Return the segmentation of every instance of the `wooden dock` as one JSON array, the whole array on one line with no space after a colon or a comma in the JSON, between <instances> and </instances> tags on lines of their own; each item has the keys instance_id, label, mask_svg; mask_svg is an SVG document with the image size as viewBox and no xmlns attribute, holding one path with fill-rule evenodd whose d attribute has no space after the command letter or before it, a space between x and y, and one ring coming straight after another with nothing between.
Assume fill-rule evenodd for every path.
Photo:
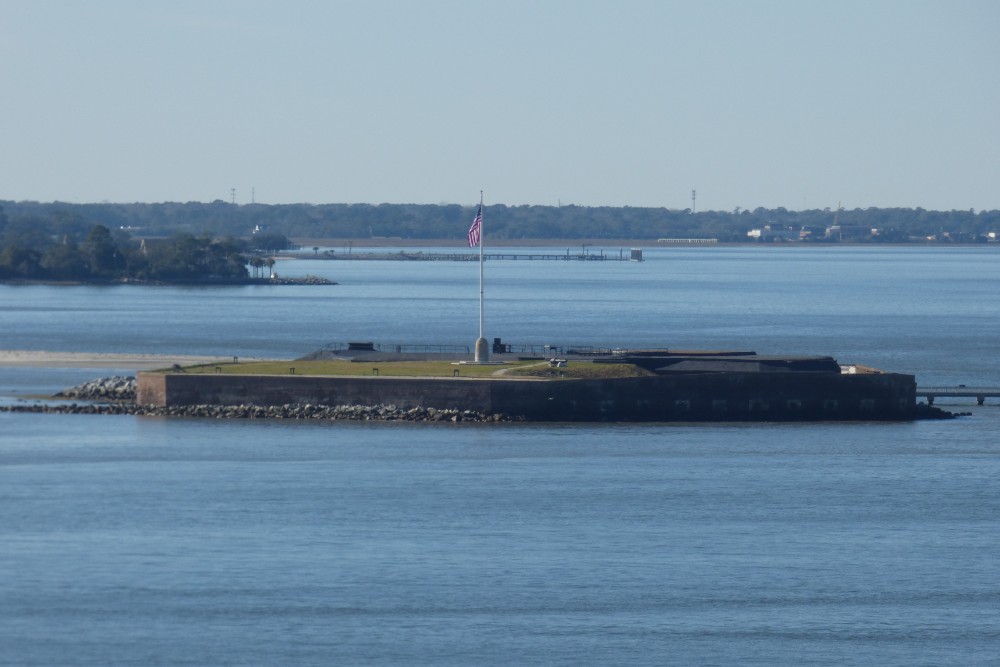
<instances>
[{"instance_id":1,"label":"wooden dock","mask_svg":"<svg viewBox=\"0 0 1000 667\"><path fill-rule=\"evenodd\" d=\"M290 258L313 260L357 260L380 261L479 261L479 254L474 252L460 252L456 253L409 251L389 252L328 252L321 253L297 253L282 255ZM642 261L641 251L637 252L622 250L614 254L601 252L587 253L533 253L487 252L483 255L484 261L584 261L588 262L619 261Z\"/></svg>"},{"instance_id":2,"label":"wooden dock","mask_svg":"<svg viewBox=\"0 0 1000 667\"><path fill-rule=\"evenodd\" d=\"M994 387L967 387L963 385L955 387L917 387L916 396L926 398L928 405L933 405L936 398L964 397L975 398L978 405L984 405L986 398L1000 398L1000 388Z\"/></svg>"}]
</instances>

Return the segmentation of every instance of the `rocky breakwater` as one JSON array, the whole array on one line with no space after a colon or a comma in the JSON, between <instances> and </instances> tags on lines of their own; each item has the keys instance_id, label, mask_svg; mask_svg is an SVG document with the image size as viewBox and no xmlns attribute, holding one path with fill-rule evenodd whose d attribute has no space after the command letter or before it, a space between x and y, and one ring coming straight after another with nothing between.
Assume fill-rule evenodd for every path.
<instances>
[{"instance_id":1,"label":"rocky breakwater","mask_svg":"<svg viewBox=\"0 0 1000 667\"><path fill-rule=\"evenodd\" d=\"M126 415L186 417L224 419L257 419L387 421L459 423L496 423L520 421L520 419L502 414L489 414L468 410L424 408L401 409L393 405L378 405L374 406L348 405L333 406L304 404L291 404L276 406L244 405L231 406L209 405L196 405L163 407L120 402L118 403L60 404L37 403L0 406L0 411L26 413Z\"/></svg>"},{"instance_id":2,"label":"rocky breakwater","mask_svg":"<svg viewBox=\"0 0 1000 667\"><path fill-rule=\"evenodd\" d=\"M136 397L136 378L131 376L116 376L96 379L54 394L54 398L100 401L134 401Z\"/></svg>"}]
</instances>

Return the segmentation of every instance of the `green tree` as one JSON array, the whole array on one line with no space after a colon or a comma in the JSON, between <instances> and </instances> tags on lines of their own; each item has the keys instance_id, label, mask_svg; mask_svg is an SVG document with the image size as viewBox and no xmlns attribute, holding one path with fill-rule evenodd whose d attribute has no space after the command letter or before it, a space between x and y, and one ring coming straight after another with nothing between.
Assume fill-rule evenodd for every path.
<instances>
[{"instance_id":1,"label":"green tree","mask_svg":"<svg viewBox=\"0 0 1000 667\"><path fill-rule=\"evenodd\" d=\"M89 278L92 274L85 258L79 247L68 238L64 238L63 242L54 245L47 249L40 259L40 264L47 277L59 280L81 280Z\"/></svg>"},{"instance_id":2,"label":"green tree","mask_svg":"<svg viewBox=\"0 0 1000 667\"><path fill-rule=\"evenodd\" d=\"M262 251L277 251L289 248L292 245L286 236L278 234L264 234L254 236L250 243L254 249Z\"/></svg>"},{"instance_id":3,"label":"green tree","mask_svg":"<svg viewBox=\"0 0 1000 667\"><path fill-rule=\"evenodd\" d=\"M254 256L249 259L249 264L253 270L253 278L260 278L261 270L264 265L264 260L260 257Z\"/></svg>"},{"instance_id":4,"label":"green tree","mask_svg":"<svg viewBox=\"0 0 1000 667\"><path fill-rule=\"evenodd\" d=\"M120 253L109 229L99 223L92 228L82 248L83 254L90 268L91 273L96 276L107 277L118 276L125 266L124 255Z\"/></svg>"},{"instance_id":5,"label":"green tree","mask_svg":"<svg viewBox=\"0 0 1000 667\"><path fill-rule=\"evenodd\" d=\"M37 250L14 244L5 246L0 254L0 276L7 278L35 279L44 277L44 270L40 264L40 254Z\"/></svg>"}]
</instances>

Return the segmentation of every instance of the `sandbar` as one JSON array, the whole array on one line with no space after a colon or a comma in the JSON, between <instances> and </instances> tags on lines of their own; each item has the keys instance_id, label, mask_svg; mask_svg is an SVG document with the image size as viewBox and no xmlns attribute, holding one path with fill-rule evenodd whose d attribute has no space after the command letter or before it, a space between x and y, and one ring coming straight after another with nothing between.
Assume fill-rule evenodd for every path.
<instances>
[{"instance_id":1,"label":"sandbar","mask_svg":"<svg viewBox=\"0 0 1000 667\"><path fill-rule=\"evenodd\" d=\"M222 357L187 355L118 353L72 352L25 350L0 350L0 367L71 368L112 368L142 370L150 370L168 368L174 364L187 365L209 363L232 362L233 357Z\"/></svg>"}]
</instances>

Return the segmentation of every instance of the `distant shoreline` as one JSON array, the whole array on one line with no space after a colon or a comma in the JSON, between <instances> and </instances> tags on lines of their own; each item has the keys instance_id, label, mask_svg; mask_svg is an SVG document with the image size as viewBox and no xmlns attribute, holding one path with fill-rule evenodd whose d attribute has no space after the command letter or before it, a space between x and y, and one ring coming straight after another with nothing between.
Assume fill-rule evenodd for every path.
<instances>
[{"instance_id":1,"label":"distant shoreline","mask_svg":"<svg viewBox=\"0 0 1000 667\"><path fill-rule=\"evenodd\" d=\"M697 248L701 249L717 247L784 248L888 247L916 247L929 248L966 247L1000 247L1000 243L967 243L915 242L883 243L842 241L830 242L720 242L708 244L675 244L659 243L657 239L485 239L485 248L544 247L578 249L585 245L591 248ZM384 237L349 239L331 238L311 238L293 237L289 239L305 253L313 247L340 249L363 248L422 248L426 247L468 249L465 239L423 239Z\"/></svg>"},{"instance_id":2,"label":"distant shoreline","mask_svg":"<svg viewBox=\"0 0 1000 667\"><path fill-rule=\"evenodd\" d=\"M294 277L286 277L282 276L273 278L259 278L212 280L198 280L148 281L129 279L76 280L32 279L19 278L11 279L0 279L0 284L13 285L86 286L118 286L123 285L173 287L181 286L204 287L250 286L255 285L267 286L280 285L336 285L336 282L314 276Z\"/></svg>"}]
</instances>

